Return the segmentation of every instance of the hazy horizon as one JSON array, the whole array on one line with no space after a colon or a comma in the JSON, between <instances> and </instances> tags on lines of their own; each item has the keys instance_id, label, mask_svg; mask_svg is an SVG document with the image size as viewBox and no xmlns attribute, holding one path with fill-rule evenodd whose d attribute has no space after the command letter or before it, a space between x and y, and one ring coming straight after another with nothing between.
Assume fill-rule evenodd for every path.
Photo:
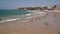
<instances>
[{"instance_id":1,"label":"hazy horizon","mask_svg":"<svg viewBox=\"0 0 60 34\"><path fill-rule=\"evenodd\" d=\"M49 6L60 5L59 2L60 4L60 0L0 0L0 9L17 9L19 7L24 7L22 6L26 7L27 5L27 7L34 6L40 6L44 5L45 6Z\"/></svg>"}]
</instances>

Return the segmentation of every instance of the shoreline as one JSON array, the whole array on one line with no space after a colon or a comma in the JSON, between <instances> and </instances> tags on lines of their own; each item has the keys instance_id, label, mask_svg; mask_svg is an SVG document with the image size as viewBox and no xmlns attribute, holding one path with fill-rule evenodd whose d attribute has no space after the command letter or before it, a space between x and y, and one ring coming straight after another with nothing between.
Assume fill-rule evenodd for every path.
<instances>
[{"instance_id":1,"label":"shoreline","mask_svg":"<svg viewBox=\"0 0 60 34\"><path fill-rule=\"evenodd\" d=\"M32 13L26 14L25 15L21 15L21 16L25 16L25 18L23 18L23 21L29 19L33 17L34 18L34 17L38 17L36 15L44 16L44 14L45 12L42 12L42 11L40 12L39 10L36 10L35 12ZM0 23L4 23L4 22L17 21L17 20L20 20L21 21L21 19L20 18L12 18L12 19L1 20ZM41 14L38 14L41 13ZM43 15L42 15L43 14Z\"/></svg>"},{"instance_id":2,"label":"shoreline","mask_svg":"<svg viewBox=\"0 0 60 34\"><path fill-rule=\"evenodd\" d=\"M25 19L24 21L16 20L18 21L7 22L7 23L0 26L0 33L3 34L1 33L6 34L55 34L60 33L60 25L59 27L60 23L60 15L58 15L58 13L60 14L59 12L57 13L58 12L54 13L56 12L52 13L54 12L47 12L46 16L39 16L41 15L37 13L32 16L32 18ZM45 22L49 24L47 26L45 23ZM55 15L56 13L57 15ZM37 15L36 16L36 14L37 14ZM56 16L56 17L55 18L55 16Z\"/></svg>"}]
</instances>

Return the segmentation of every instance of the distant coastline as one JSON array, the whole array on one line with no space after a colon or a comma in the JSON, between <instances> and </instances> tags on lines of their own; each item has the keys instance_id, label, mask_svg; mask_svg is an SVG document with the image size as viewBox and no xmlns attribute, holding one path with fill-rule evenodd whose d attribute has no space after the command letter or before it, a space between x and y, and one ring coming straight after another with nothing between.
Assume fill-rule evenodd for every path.
<instances>
[{"instance_id":1,"label":"distant coastline","mask_svg":"<svg viewBox=\"0 0 60 34\"><path fill-rule=\"evenodd\" d=\"M46 6L34 7L20 7L16 10L56 10L54 9L60 10L60 5L55 5L53 6Z\"/></svg>"}]
</instances>

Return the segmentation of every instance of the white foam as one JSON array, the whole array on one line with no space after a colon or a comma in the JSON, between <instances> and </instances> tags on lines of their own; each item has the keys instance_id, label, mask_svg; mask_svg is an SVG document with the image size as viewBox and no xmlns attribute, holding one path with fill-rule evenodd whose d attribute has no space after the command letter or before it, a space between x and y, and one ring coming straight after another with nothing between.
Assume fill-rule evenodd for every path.
<instances>
[{"instance_id":1,"label":"white foam","mask_svg":"<svg viewBox=\"0 0 60 34\"><path fill-rule=\"evenodd\" d=\"M26 16L30 16L32 14L26 14Z\"/></svg>"},{"instance_id":2,"label":"white foam","mask_svg":"<svg viewBox=\"0 0 60 34\"><path fill-rule=\"evenodd\" d=\"M16 20L20 20L20 18L16 18L12 19L9 19L1 21L0 22L0 23L4 22L15 21Z\"/></svg>"},{"instance_id":3,"label":"white foam","mask_svg":"<svg viewBox=\"0 0 60 34\"><path fill-rule=\"evenodd\" d=\"M33 15L29 13L29 14L24 15L27 17L32 16Z\"/></svg>"},{"instance_id":4,"label":"white foam","mask_svg":"<svg viewBox=\"0 0 60 34\"><path fill-rule=\"evenodd\" d=\"M26 17L26 19L33 18L31 17Z\"/></svg>"}]
</instances>

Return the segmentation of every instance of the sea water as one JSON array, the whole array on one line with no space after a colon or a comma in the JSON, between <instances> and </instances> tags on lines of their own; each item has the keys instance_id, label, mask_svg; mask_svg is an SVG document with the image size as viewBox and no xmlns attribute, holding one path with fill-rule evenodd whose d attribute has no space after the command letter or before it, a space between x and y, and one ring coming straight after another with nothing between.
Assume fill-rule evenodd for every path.
<instances>
[{"instance_id":1,"label":"sea water","mask_svg":"<svg viewBox=\"0 0 60 34\"><path fill-rule=\"evenodd\" d=\"M25 16L25 14L34 13L29 11L28 11L16 10L0 10L0 19L6 21L4 20L9 21L13 20L11 21L18 19L23 20Z\"/></svg>"}]
</instances>

